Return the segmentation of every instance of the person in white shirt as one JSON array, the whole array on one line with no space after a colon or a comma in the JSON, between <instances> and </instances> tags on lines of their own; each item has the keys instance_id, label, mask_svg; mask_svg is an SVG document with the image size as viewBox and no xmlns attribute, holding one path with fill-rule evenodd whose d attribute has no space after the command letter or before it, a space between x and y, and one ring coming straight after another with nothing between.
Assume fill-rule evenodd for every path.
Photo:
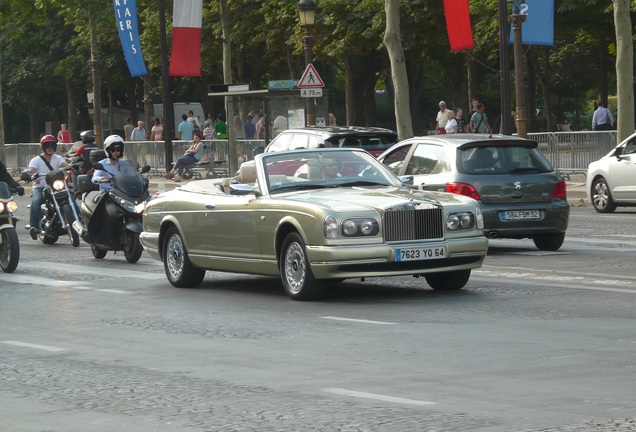
<instances>
[{"instance_id":1,"label":"person in white shirt","mask_svg":"<svg viewBox=\"0 0 636 432\"><path fill-rule=\"evenodd\" d=\"M610 110L604 107L604 103L601 101L597 102L598 108L594 111L593 115L592 124L592 129L595 131L607 130L611 130L613 126L614 122L614 118Z\"/></svg>"},{"instance_id":2,"label":"person in white shirt","mask_svg":"<svg viewBox=\"0 0 636 432\"><path fill-rule=\"evenodd\" d=\"M36 240L39 232L39 222L41 218L41 206L44 201L44 189L46 185L45 175L49 172L68 165L68 163L62 156L55 154L57 147L56 137L50 135L45 135L40 141L40 145L42 153L29 161L29 169L32 174L39 174L34 181L31 201L30 214L30 224L29 231L33 240Z\"/></svg>"},{"instance_id":3,"label":"person in white shirt","mask_svg":"<svg viewBox=\"0 0 636 432\"><path fill-rule=\"evenodd\" d=\"M144 122L142 121L138 121L138 127L134 128L131 134L131 141L144 141L147 139L147 135L146 130L144 126Z\"/></svg>"},{"instance_id":4,"label":"person in white shirt","mask_svg":"<svg viewBox=\"0 0 636 432\"><path fill-rule=\"evenodd\" d=\"M446 134L457 134L458 132L458 124L455 118L455 112L451 110L447 110L448 112L448 120L445 126L445 130Z\"/></svg>"}]
</instances>

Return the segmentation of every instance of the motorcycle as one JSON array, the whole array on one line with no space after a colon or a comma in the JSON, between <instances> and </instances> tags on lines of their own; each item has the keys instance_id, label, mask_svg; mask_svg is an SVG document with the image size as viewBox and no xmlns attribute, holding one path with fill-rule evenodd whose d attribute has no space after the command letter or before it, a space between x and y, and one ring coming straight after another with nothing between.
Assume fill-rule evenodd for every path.
<instances>
[{"instance_id":1,"label":"motorcycle","mask_svg":"<svg viewBox=\"0 0 636 432\"><path fill-rule=\"evenodd\" d=\"M140 259L143 249L139 240L139 236L143 229L141 221L143 209L150 196L148 189L149 179L141 176L151 170L150 166L144 166L140 173L129 164L121 164L116 175L109 180L113 188L105 191L95 191L89 175L82 175L78 176L79 190L82 195L81 213L86 224L74 223L73 228L86 242L90 243L93 256L97 259L103 259L109 251L123 251L126 259L129 263L135 263ZM93 168L103 170L103 166L99 163L94 163Z\"/></svg>"},{"instance_id":2,"label":"motorcycle","mask_svg":"<svg viewBox=\"0 0 636 432\"><path fill-rule=\"evenodd\" d=\"M17 210L18 206L13 197L13 194L6 182L0 182L0 267L5 273L10 273L14 272L18 265L20 254L18 236L15 228L18 220L13 215Z\"/></svg>"},{"instance_id":3,"label":"motorcycle","mask_svg":"<svg viewBox=\"0 0 636 432\"><path fill-rule=\"evenodd\" d=\"M54 244L61 235L68 235L73 247L78 247L80 244L80 238L76 231L71 227L75 221L83 225L82 220L73 196L66 182L66 173L71 170L77 169L77 164L72 164L65 167L56 169L44 174L46 185L43 190L44 200L41 207L41 212L42 216L37 227L39 229L38 238L45 244ZM34 180L42 174L35 173L29 180Z\"/></svg>"}]
</instances>

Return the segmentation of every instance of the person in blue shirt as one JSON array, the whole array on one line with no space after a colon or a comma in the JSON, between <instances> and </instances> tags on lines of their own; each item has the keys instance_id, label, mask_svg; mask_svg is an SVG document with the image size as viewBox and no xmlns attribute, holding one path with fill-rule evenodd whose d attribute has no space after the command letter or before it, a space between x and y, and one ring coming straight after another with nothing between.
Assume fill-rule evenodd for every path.
<instances>
[{"instance_id":1,"label":"person in blue shirt","mask_svg":"<svg viewBox=\"0 0 636 432\"><path fill-rule=\"evenodd\" d=\"M103 165L103 170L96 169L93 174L91 181L94 183L99 185L100 191L110 190L112 186L109 180L124 168L132 169L132 166L129 161L121 159L124 153L124 141L119 135L111 135L104 140L104 149L107 153L108 157L98 162Z\"/></svg>"},{"instance_id":2,"label":"person in blue shirt","mask_svg":"<svg viewBox=\"0 0 636 432\"><path fill-rule=\"evenodd\" d=\"M188 121L187 115L183 114L182 119L183 121L179 124L177 132L177 136L179 140L184 140L188 141L193 139L194 127L192 123Z\"/></svg>"},{"instance_id":3,"label":"person in blue shirt","mask_svg":"<svg viewBox=\"0 0 636 432\"><path fill-rule=\"evenodd\" d=\"M172 170L167 173L167 178L174 178L174 181L179 182L181 181L181 177L183 173L184 168L188 166L192 166L201 160L203 152L203 144L200 142L203 138L201 132L195 132L191 146L187 149L182 157L177 160Z\"/></svg>"}]
</instances>

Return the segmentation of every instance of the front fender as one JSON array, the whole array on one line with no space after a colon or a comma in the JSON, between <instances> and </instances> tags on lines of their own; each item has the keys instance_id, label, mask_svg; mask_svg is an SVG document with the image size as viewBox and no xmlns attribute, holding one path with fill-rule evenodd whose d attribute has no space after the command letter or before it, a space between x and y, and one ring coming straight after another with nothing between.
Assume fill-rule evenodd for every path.
<instances>
[{"instance_id":1,"label":"front fender","mask_svg":"<svg viewBox=\"0 0 636 432\"><path fill-rule=\"evenodd\" d=\"M13 229L15 230L15 226L11 224L7 223L0 225L0 231L4 230Z\"/></svg>"},{"instance_id":2,"label":"front fender","mask_svg":"<svg viewBox=\"0 0 636 432\"><path fill-rule=\"evenodd\" d=\"M142 222L139 220L128 220L124 225L125 229L140 234L143 230Z\"/></svg>"}]
</instances>

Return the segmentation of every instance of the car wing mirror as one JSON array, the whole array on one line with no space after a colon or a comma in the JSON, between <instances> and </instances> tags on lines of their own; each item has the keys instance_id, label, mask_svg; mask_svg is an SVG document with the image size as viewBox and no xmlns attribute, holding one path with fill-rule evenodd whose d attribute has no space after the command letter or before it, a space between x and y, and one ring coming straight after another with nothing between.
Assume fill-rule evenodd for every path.
<instances>
[{"instance_id":1,"label":"car wing mirror","mask_svg":"<svg viewBox=\"0 0 636 432\"><path fill-rule=\"evenodd\" d=\"M403 175L405 176L400 176L399 179L404 185L408 186L412 186L413 184L414 177L411 175Z\"/></svg>"}]
</instances>

